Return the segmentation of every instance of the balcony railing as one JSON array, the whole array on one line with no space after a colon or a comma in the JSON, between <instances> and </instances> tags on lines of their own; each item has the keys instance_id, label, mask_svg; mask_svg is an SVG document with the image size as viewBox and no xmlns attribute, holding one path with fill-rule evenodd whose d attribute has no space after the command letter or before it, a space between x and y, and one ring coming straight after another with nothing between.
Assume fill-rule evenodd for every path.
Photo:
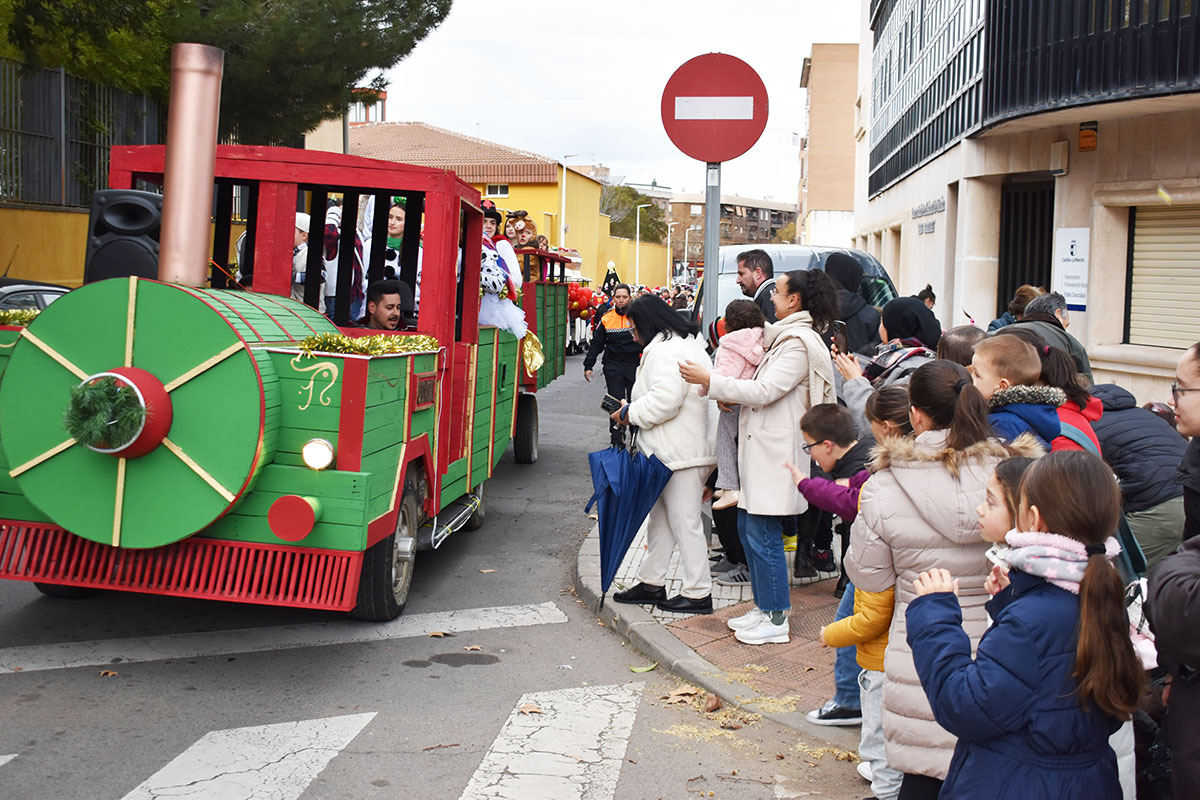
<instances>
[{"instance_id":1,"label":"balcony railing","mask_svg":"<svg viewBox=\"0 0 1200 800\"><path fill-rule=\"evenodd\" d=\"M986 18L984 126L1031 113L1099 102L1200 90L1200 0L1059 0L1051 4L1040 0L989 0Z\"/></svg>"}]
</instances>

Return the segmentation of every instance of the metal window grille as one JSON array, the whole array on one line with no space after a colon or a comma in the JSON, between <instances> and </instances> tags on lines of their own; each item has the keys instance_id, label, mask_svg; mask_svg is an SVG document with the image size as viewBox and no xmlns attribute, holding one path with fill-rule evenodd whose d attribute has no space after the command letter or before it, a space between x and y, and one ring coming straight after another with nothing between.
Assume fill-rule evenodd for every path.
<instances>
[{"instance_id":1,"label":"metal window grille","mask_svg":"<svg viewBox=\"0 0 1200 800\"><path fill-rule=\"evenodd\" d=\"M165 110L149 99L67 74L63 70L29 69L14 61L0 58L0 200L36 204L90 207L93 192L108 186L109 149L114 145L159 144L165 140Z\"/></svg>"}]
</instances>

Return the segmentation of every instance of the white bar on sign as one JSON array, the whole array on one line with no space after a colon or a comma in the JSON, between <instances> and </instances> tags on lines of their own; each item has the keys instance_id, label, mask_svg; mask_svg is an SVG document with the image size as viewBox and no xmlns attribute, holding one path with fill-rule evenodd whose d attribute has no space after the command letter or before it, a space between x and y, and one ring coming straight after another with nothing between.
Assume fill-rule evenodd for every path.
<instances>
[{"instance_id":1,"label":"white bar on sign","mask_svg":"<svg viewBox=\"0 0 1200 800\"><path fill-rule=\"evenodd\" d=\"M753 96L712 96L690 97L680 96L675 98L675 120L752 120L754 116Z\"/></svg>"}]
</instances>

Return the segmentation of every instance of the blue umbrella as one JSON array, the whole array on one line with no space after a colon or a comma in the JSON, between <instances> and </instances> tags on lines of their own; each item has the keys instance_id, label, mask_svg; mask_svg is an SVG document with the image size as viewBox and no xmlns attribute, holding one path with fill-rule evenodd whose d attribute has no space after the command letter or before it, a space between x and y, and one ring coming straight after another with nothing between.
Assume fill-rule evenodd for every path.
<instances>
[{"instance_id":1,"label":"blue umbrella","mask_svg":"<svg viewBox=\"0 0 1200 800\"><path fill-rule=\"evenodd\" d=\"M629 452L619 447L613 447L591 453L588 457L595 491L584 510L589 512L593 504L598 506L598 523L601 557L602 608L606 594L634 537L672 475L672 471L655 456Z\"/></svg>"}]
</instances>

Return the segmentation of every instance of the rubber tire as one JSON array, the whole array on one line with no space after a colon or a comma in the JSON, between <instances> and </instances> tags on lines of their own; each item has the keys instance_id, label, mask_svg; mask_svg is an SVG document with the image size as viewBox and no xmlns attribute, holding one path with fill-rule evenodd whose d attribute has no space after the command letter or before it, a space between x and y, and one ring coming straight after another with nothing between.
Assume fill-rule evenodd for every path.
<instances>
[{"instance_id":1,"label":"rubber tire","mask_svg":"<svg viewBox=\"0 0 1200 800\"><path fill-rule=\"evenodd\" d=\"M483 480L475 489L480 501L479 508L473 513L465 524L465 530L470 531L475 531L480 529L485 523L487 511L487 481Z\"/></svg>"},{"instance_id":2,"label":"rubber tire","mask_svg":"<svg viewBox=\"0 0 1200 800\"><path fill-rule=\"evenodd\" d=\"M404 563L404 575L396 582L393 569L396 537L401 532L414 537L420 520L415 487L406 481L395 532L371 547L364 553L356 606L349 614L356 619L381 622L393 620L401 614L408 598L415 564L415 549L412 557Z\"/></svg>"},{"instance_id":3,"label":"rubber tire","mask_svg":"<svg viewBox=\"0 0 1200 800\"><path fill-rule=\"evenodd\" d=\"M63 599L81 599L94 596L99 590L92 587L84 587L38 582L34 582L35 588L44 595L54 598Z\"/></svg>"},{"instance_id":4,"label":"rubber tire","mask_svg":"<svg viewBox=\"0 0 1200 800\"><path fill-rule=\"evenodd\" d=\"M517 400L517 407L515 429L513 440L515 462L527 464L537 463L538 455L538 412L536 396L531 394L520 394Z\"/></svg>"}]
</instances>

